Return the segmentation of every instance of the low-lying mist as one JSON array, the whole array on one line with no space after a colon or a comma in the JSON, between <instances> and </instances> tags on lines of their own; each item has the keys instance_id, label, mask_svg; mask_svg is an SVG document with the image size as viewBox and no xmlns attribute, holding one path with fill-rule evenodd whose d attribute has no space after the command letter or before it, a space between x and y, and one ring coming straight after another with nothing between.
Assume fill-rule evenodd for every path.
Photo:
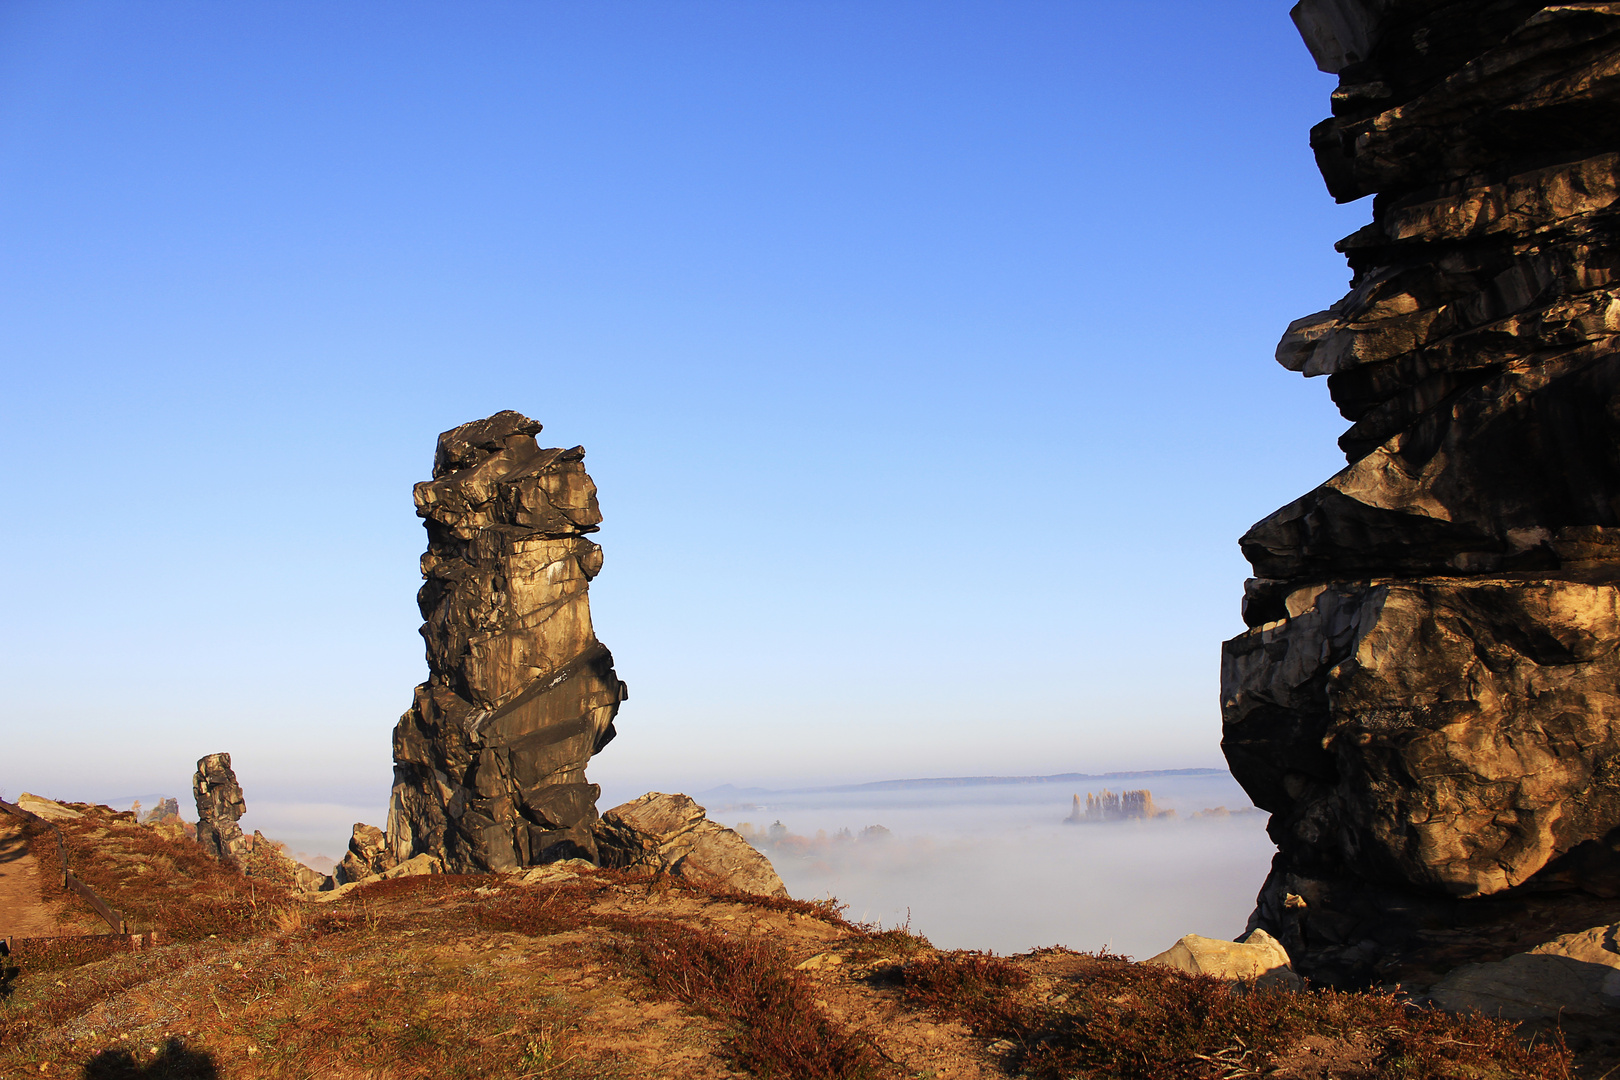
<instances>
[{"instance_id":1,"label":"low-lying mist","mask_svg":"<svg viewBox=\"0 0 1620 1080\"><path fill-rule=\"evenodd\" d=\"M1241 933L1274 851L1264 831L1266 815L1254 809L1231 776L1225 773L1150 775L1052 783L958 783L951 786L770 792L729 788L693 793L714 820L752 834L796 898L835 896L849 905L848 917L891 926L906 923L939 946L1014 952L1055 943L1086 951L1104 947L1140 958L1162 951L1185 932L1229 939ZM357 791L330 802L303 801L295 792L250 792L244 829L258 829L324 873L343 852L354 821L384 825L387 799ZM1074 795L1100 794L1105 790L1150 789L1154 810L1176 813L1151 819L1069 824ZM181 793L182 817L195 818L188 793ZM611 808L618 793L605 793L601 807ZM140 800L148 808L162 797L148 794ZM1224 806L1227 814L1201 813Z\"/></svg>"},{"instance_id":2,"label":"low-lying mist","mask_svg":"<svg viewBox=\"0 0 1620 1080\"><path fill-rule=\"evenodd\" d=\"M1187 932L1229 939L1241 933L1274 851L1264 831L1266 815L1255 810L1229 774L1157 776L1076 783L981 784L904 790L735 794L719 791L698 796L714 820L752 832L796 898L835 896L849 905L848 917L891 925L907 922L939 946L1014 952L1055 943L1089 951L1103 947L1140 958L1162 951ZM1101 793L1105 785L1113 790L1149 788L1156 808L1177 811L1152 820L1067 824L1074 794ZM1224 806L1226 814L1201 813Z\"/></svg>"}]
</instances>

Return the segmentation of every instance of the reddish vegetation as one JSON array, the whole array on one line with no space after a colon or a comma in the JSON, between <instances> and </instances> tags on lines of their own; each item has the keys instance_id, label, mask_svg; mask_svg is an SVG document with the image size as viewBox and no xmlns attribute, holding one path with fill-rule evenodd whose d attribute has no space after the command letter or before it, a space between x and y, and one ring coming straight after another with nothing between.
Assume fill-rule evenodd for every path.
<instances>
[{"instance_id":1,"label":"reddish vegetation","mask_svg":"<svg viewBox=\"0 0 1620 1080\"><path fill-rule=\"evenodd\" d=\"M100 812L82 804L69 804L87 814L83 818L59 821L73 873L111 906L123 912L132 930L157 930L168 940L187 941L213 937L240 938L261 929L270 911L288 900L285 884L245 877L205 854L199 845L176 829L164 830L138 824L131 813ZM73 896L68 902L93 915L90 905ZM54 842L34 845L36 855L54 847Z\"/></svg>"},{"instance_id":2,"label":"reddish vegetation","mask_svg":"<svg viewBox=\"0 0 1620 1080\"><path fill-rule=\"evenodd\" d=\"M93 950L22 948L0 978L0 1075L108 1077L658 1077L847 1080L933 1076L979 1080L1008 1076L1138 1080L1231 1080L1262 1075L1283 1080L1542 1080L1601 1075L1602 1068L1576 1072L1558 1040L1526 1047L1507 1024L1447 1017L1374 995L1247 993L1219 982L1058 949L1009 958L935 950L919 934L847 924L838 906L707 892L676 880L596 871L530 885L498 875L401 878L363 886L332 904L313 904L210 864L186 839L164 837L121 816L94 813L70 825L72 857L109 901L168 933L171 943L149 951L102 956Z\"/></svg>"},{"instance_id":3,"label":"reddish vegetation","mask_svg":"<svg viewBox=\"0 0 1620 1080\"><path fill-rule=\"evenodd\" d=\"M654 988L728 1024L732 1049L739 1064L758 1075L802 1078L806 1080L841 1080L878 1075L884 1062L870 1041L829 1021L816 1005L811 979L793 970L789 957L774 943L761 939L739 940L709 931L666 923L641 925L616 951L645 976Z\"/></svg>"},{"instance_id":4,"label":"reddish vegetation","mask_svg":"<svg viewBox=\"0 0 1620 1080\"><path fill-rule=\"evenodd\" d=\"M1432 1080L1485 1080L1520 1076L1548 1080L1570 1076L1570 1056L1560 1042L1525 1046L1510 1023L1480 1018L1460 1018L1403 1004L1387 995L1333 992L1249 991L1207 976L1186 976L1126 963L1117 957L1048 953L1062 972L1045 1000L1014 992L1030 985L1031 975L1010 961L969 953L926 957L907 966L902 980L913 1001L969 1024L979 1034L1011 1041L1018 1071L1035 1078L1108 1077L1123 1080L1198 1080L1235 1075L1309 1075L1310 1057L1324 1058L1325 1075ZM1314 1040L1322 1052L1300 1054Z\"/></svg>"}]
</instances>

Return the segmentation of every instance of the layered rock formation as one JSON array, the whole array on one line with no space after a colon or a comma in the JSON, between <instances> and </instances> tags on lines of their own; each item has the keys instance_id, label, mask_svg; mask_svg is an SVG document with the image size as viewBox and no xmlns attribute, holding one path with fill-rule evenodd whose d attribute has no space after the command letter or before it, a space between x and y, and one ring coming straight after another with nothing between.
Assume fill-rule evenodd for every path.
<instances>
[{"instance_id":1,"label":"layered rock formation","mask_svg":"<svg viewBox=\"0 0 1620 1080\"><path fill-rule=\"evenodd\" d=\"M601 549L587 538L601 522L594 485L583 467L584 448L541 449L534 440L542 425L510 410L445 432L438 440L431 480L415 485L414 499L429 536L419 600L430 673L394 731L395 778L386 832L393 860L400 862L423 853L438 857L450 872L500 870L572 857L595 858L596 786L585 781L586 762L614 736L613 720L627 692L613 670L611 653L593 635L587 589L602 564Z\"/></svg>"},{"instance_id":2,"label":"layered rock formation","mask_svg":"<svg viewBox=\"0 0 1620 1080\"><path fill-rule=\"evenodd\" d=\"M198 817L197 841L211 855L240 869L253 846L237 823L246 811L244 794L232 767L229 753L214 753L198 760L193 782L193 790Z\"/></svg>"},{"instance_id":3,"label":"layered rock formation","mask_svg":"<svg viewBox=\"0 0 1620 1080\"><path fill-rule=\"evenodd\" d=\"M670 874L709 888L783 897L789 893L768 859L737 832L706 818L706 810L687 795L652 792L607 811L596 828L602 865L618 869Z\"/></svg>"},{"instance_id":4,"label":"layered rock formation","mask_svg":"<svg viewBox=\"0 0 1620 1080\"><path fill-rule=\"evenodd\" d=\"M1341 982L1407 976L1559 934L1616 919L1620 884L1620 306L1620 4L1431 0L1305 0L1293 14L1321 68L1341 76L1331 116L1310 134L1320 169L1339 202L1374 194L1372 223L1338 244L1354 273L1350 295L1289 327L1276 356L1284 367L1326 380L1350 427L1339 442L1351 464L1323 485L1254 526L1240 543L1254 569L1242 610L1250 631L1225 644L1222 669L1223 747L1235 775L1270 820L1279 851L1252 923L1278 936L1304 974Z\"/></svg>"}]
</instances>

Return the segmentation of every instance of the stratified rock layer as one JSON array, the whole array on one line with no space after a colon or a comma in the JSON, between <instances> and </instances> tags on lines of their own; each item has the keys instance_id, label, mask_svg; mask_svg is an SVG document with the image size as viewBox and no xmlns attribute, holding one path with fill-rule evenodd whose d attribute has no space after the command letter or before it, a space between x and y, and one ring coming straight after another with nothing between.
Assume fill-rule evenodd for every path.
<instances>
[{"instance_id":1,"label":"stratified rock layer","mask_svg":"<svg viewBox=\"0 0 1620 1080\"><path fill-rule=\"evenodd\" d=\"M233 769L229 753L214 753L198 760L193 782L193 789L198 816L197 841L212 856L238 868L242 867L253 846L237 823L246 811L244 795Z\"/></svg>"},{"instance_id":2,"label":"stratified rock layer","mask_svg":"<svg viewBox=\"0 0 1620 1080\"><path fill-rule=\"evenodd\" d=\"M1351 464L1323 485L1253 527L1240 543L1257 576L1247 584L1243 615L1251 630L1225 645L1222 670L1223 746L1235 775L1270 819L1279 852L1251 923L1277 935L1304 974L1340 982L1405 976L1492 956L1511 932L1516 950L1620 915L1620 332L1620 4L1415 0L1304 0L1293 14L1321 68L1341 75L1331 116L1310 137L1329 191L1342 202L1374 194L1372 223L1340 243L1354 273L1350 295L1289 327L1276 356L1287 369L1321 376L1351 427L1339 441Z\"/></svg>"},{"instance_id":3,"label":"stratified rock layer","mask_svg":"<svg viewBox=\"0 0 1620 1080\"><path fill-rule=\"evenodd\" d=\"M594 485L583 468L584 448L541 449L534 439L542 425L509 410L440 435L431 480L415 485L414 499L429 536L419 600L430 673L394 732L395 778L386 833L393 860L401 862L421 853L434 855L451 871L500 870L571 857L595 858L596 786L585 781L586 762L614 736L613 720L625 691L592 628L587 589L602 564L601 548L586 538L601 522Z\"/></svg>"},{"instance_id":4,"label":"stratified rock layer","mask_svg":"<svg viewBox=\"0 0 1620 1080\"><path fill-rule=\"evenodd\" d=\"M768 859L736 832L706 817L706 809L684 794L649 793L605 812L596 828L602 865L618 869L670 874L710 888L787 898L787 889Z\"/></svg>"}]
</instances>

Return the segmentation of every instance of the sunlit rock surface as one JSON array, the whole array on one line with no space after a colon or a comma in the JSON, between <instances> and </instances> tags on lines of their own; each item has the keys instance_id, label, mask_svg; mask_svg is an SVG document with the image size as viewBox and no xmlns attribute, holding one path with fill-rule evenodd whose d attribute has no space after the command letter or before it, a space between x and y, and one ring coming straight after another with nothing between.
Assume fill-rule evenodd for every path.
<instances>
[{"instance_id":1,"label":"sunlit rock surface","mask_svg":"<svg viewBox=\"0 0 1620 1080\"><path fill-rule=\"evenodd\" d=\"M1276 353L1282 366L1326 381L1350 427L1339 442L1351 464L1324 484L1252 527L1240 543L1255 572L1242 605L1249 632L1225 644L1222 669L1223 745L1234 774L1270 819L1279 852L1251 923L1277 936L1305 975L1341 982L1432 977L1465 960L1483 962L1620 916L1620 346L1620 5L1410 0L1305 0L1293 15L1321 68L1341 76L1329 118L1310 137L1329 191L1342 202L1373 194L1372 223L1339 243L1354 275L1347 297L1290 325Z\"/></svg>"},{"instance_id":2,"label":"sunlit rock surface","mask_svg":"<svg viewBox=\"0 0 1620 1080\"><path fill-rule=\"evenodd\" d=\"M388 844L387 835L381 830L366 823L354 823L348 849L341 861L335 869L334 878L338 884L361 881L373 875L379 875L394 867L397 863Z\"/></svg>"},{"instance_id":3,"label":"sunlit rock surface","mask_svg":"<svg viewBox=\"0 0 1620 1080\"><path fill-rule=\"evenodd\" d=\"M788 891L769 860L737 832L707 818L705 809L687 795L652 792L605 812L596 828L602 865L620 869L672 874L708 887L786 898Z\"/></svg>"},{"instance_id":4,"label":"sunlit rock surface","mask_svg":"<svg viewBox=\"0 0 1620 1080\"><path fill-rule=\"evenodd\" d=\"M197 836L199 844L212 856L239 868L243 865L253 846L237 823L246 810L243 792L232 767L230 755L226 753L215 753L198 760L193 780L193 790L198 817Z\"/></svg>"},{"instance_id":5,"label":"sunlit rock surface","mask_svg":"<svg viewBox=\"0 0 1620 1080\"><path fill-rule=\"evenodd\" d=\"M1291 968L1289 955L1279 943L1262 929L1253 929L1239 942L1213 939L1194 934L1183 935L1170 949L1141 962L1199 975L1207 975L1226 980L1252 982L1258 986L1297 990L1302 982Z\"/></svg>"},{"instance_id":6,"label":"sunlit rock surface","mask_svg":"<svg viewBox=\"0 0 1620 1080\"><path fill-rule=\"evenodd\" d=\"M595 858L596 786L585 781L586 762L614 736L613 720L626 693L592 628L587 585L602 567L601 549L587 538L601 522L595 487L583 467L584 448L542 449L534 440L542 425L510 410L440 435L431 480L416 485L413 497L429 538L421 564L425 582L418 595L430 674L394 732L395 777L386 832L392 859L401 862L421 853L438 857L449 871L501 870L570 857Z\"/></svg>"}]
</instances>

